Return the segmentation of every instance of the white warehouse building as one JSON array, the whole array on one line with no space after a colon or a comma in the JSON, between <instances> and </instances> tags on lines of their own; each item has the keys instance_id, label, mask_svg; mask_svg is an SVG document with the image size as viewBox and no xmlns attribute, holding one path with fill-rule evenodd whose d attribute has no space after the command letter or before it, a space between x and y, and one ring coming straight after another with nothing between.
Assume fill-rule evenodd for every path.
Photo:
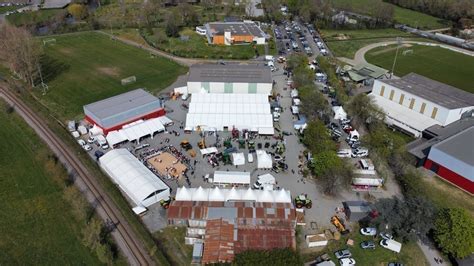
<instances>
[{"instance_id":1,"label":"white warehouse building","mask_svg":"<svg viewBox=\"0 0 474 266\"><path fill-rule=\"evenodd\" d=\"M197 93L219 93L242 94L260 94L271 95L273 82L270 69L268 67L261 65L244 65L232 64L228 65L212 64L200 64L191 66L189 72L187 84L187 91L192 94Z\"/></svg>"},{"instance_id":2,"label":"white warehouse building","mask_svg":"<svg viewBox=\"0 0 474 266\"><path fill-rule=\"evenodd\" d=\"M114 183L116 183L134 205L134 210L147 207L158 202L163 199L166 200L170 197L170 188L126 149L115 149L108 152L99 159L100 167L107 173Z\"/></svg>"},{"instance_id":3,"label":"white warehouse building","mask_svg":"<svg viewBox=\"0 0 474 266\"><path fill-rule=\"evenodd\" d=\"M423 130L434 125L438 125L445 126L462 118L463 117L472 116L474 108L474 94L459 89L439 82L411 72L400 79L382 80L375 80L372 91L369 95L373 98L375 103L382 108L386 115L386 123L400 129L417 137L421 136Z\"/></svg>"}]
</instances>

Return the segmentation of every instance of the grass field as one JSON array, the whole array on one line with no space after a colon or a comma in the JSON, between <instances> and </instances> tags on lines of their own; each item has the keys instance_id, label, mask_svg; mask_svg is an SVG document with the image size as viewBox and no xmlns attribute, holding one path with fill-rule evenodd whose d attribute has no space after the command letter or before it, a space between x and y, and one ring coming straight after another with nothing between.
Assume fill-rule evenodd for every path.
<instances>
[{"instance_id":1,"label":"grass field","mask_svg":"<svg viewBox=\"0 0 474 266\"><path fill-rule=\"evenodd\" d=\"M90 250L81 243L81 226L71 211L71 207L62 199L64 184L63 180L53 180L51 171L62 171L65 176L65 171L54 165L47 158L50 152L35 134L18 115L14 113L9 115L5 113L6 108L4 102L0 100L0 138L4 140L0 144L0 200L3 204L0 216L0 265L96 265L101 264Z\"/></svg>"},{"instance_id":2,"label":"grass field","mask_svg":"<svg viewBox=\"0 0 474 266\"><path fill-rule=\"evenodd\" d=\"M0 7L0 14L6 13L6 12L15 10L21 8L21 6L2 6L4 7Z\"/></svg>"},{"instance_id":3,"label":"grass field","mask_svg":"<svg viewBox=\"0 0 474 266\"><path fill-rule=\"evenodd\" d=\"M395 75L400 76L413 72L447 84L451 85L469 92L474 93L474 76L472 71L474 68L474 57L469 56L443 48L427 46L414 45L400 49L395 69ZM366 60L371 63L387 69L391 69L396 51L392 45L385 47L379 47L369 51L365 56ZM402 53L407 50L411 50L414 52L404 55Z\"/></svg>"},{"instance_id":4,"label":"grass field","mask_svg":"<svg viewBox=\"0 0 474 266\"><path fill-rule=\"evenodd\" d=\"M32 12L15 13L5 17L12 24L16 26L21 26L34 24L48 21L55 17L56 15L62 11L63 10L57 9L50 9L46 10L40 10Z\"/></svg>"},{"instance_id":5,"label":"grass field","mask_svg":"<svg viewBox=\"0 0 474 266\"><path fill-rule=\"evenodd\" d=\"M229 46L221 45L209 45L205 36L200 36L193 30L188 28L181 31L180 36L189 36L188 40L184 41L179 38L166 38L167 41L163 43L157 42L154 35L145 37L156 47L166 52L177 56L189 58L227 59L250 59L256 56L254 45L233 45ZM260 56L265 54L264 45L257 45L256 48ZM269 45L270 50L269 54L276 54L275 44L272 41ZM158 28L154 31L161 31L164 35L164 31L162 28Z\"/></svg>"},{"instance_id":6,"label":"grass field","mask_svg":"<svg viewBox=\"0 0 474 266\"><path fill-rule=\"evenodd\" d=\"M421 250L415 242L404 243L402 246L401 252L398 254L384 248L379 245L380 237L374 240L373 237L361 235L356 228L350 234L343 237L338 241L330 241L327 247L319 254L326 253L331 256L332 261L337 263L337 260L333 252L343 249L349 249L357 265L371 266L374 265L386 265L390 262L398 262L407 265L428 266L429 264L426 260L424 255ZM376 248L372 250L365 250L360 247L360 242L372 240L376 243ZM304 256L305 261L313 260L315 256L313 254ZM349 246L345 244L348 238L354 240L354 246Z\"/></svg>"},{"instance_id":7,"label":"grass field","mask_svg":"<svg viewBox=\"0 0 474 266\"><path fill-rule=\"evenodd\" d=\"M357 50L367 45L387 40L393 40L397 37L413 38L413 35L396 29L385 29L363 30L333 30L321 29L321 34L329 48L336 56L341 57L353 58Z\"/></svg>"},{"instance_id":8,"label":"grass field","mask_svg":"<svg viewBox=\"0 0 474 266\"><path fill-rule=\"evenodd\" d=\"M191 264L192 256L192 245L185 245L184 241L186 234L186 227L174 227L170 226L163 229L153 234L155 238L161 244L164 250L169 256L171 260L172 265L186 266Z\"/></svg>"},{"instance_id":9,"label":"grass field","mask_svg":"<svg viewBox=\"0 0 474 266\"><path fill-rule=\"evenodd\" d=\"M418 27L424 29L431 29L444 28L449 24L447 22L439 18L435 17L419 12L393 5L394 7L394 20L398 23L409 25L414 27ZM371 3L383 0L356 0L358 1L350 0L333 0L335 7L347 10L352 10L355 12L370 15L370 9ZM386 3L390 5L392 4Z\"/></svg>"},{"instance_id":10,"label":"grass field","mask_svg":"<svg viewBox=\"0 0 474 266\"><path fill-rule=\"evenodd\" d=\"M78 118L82 113L82 106L89 103L96 101L137 88L145 88L152 92L157 92L171 84L178 75L186 73L187 69L166 58L156 57L151 57L149 53L113 40L99 33L80 33L76 34L54 37L57 43L45 46L45 57L42 63L43 74L49 87L48 93L44 96L37 90L36 95L54 114L63 119ZM121 85L121 79L135 75L138 82L124 86Z\"/></svg>"}]
</instances>

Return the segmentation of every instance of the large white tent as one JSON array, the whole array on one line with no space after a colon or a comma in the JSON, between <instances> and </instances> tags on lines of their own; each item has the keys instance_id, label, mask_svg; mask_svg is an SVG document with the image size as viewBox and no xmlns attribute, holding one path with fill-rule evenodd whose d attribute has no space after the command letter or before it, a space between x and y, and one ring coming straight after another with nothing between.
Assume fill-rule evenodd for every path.
<instances>
[{"instance_id":1,"label":"large white tent","mask_svg":"<svg viewBox=\"0 0 474 266\"><path fill-rule=\"evenodd\" d=\"M119 143L126 141L135 141L139 142L140 138L147 136L151 136L153 139L153 134L157 132L161 132L166 129L162 123L160 118L153 118L145 121L141 120L135 122L128 125L125 125L121 130L111 131L108 133L106 138L108 143L112 146Z\"/></svg>"},{"instance_id":2,"label":"large white tent","mask_svg":"<svg viewBox=\"0 0 474 266\"><path fill-rule=\"evenodd\" d=\"M258 150L256 151L257 159L257 168L260 169L271 169L273 166L271 155L266 152L267 151L262 150Z\"/></svg>"},{"instance_id":3,"label":"large white tent","mask_svg":"<svg viewBox=\"0 0 474 266\"><path fill-rule=\"evenodd\" d=\"M343 108L342 106L333 106L332 109L334 113L334 119L336 120L345 119L347 118L347 114Z\"/></svg>"},{"instance_id":4,"label":"large white tent","mask_svg":"<svg viewBox=\"0 0 474 266\"><path fill-rule=\"evenodd\" d=\"M291 203L292 201L290 191L284 189L278 190L254 190L250 188L246 189L234 188L229 189L214 187L216 188L192 188L178 187L175 201L212 201L216 202L235 201L254 201L259 202L282 203Z\"/></svg>"},{"instance_id":5,"label":"large white tent","mask_svg":"<svg viewBox=\"0 0 474 266\"><path fill-rule=\"evenodd\" d=\"M100 166L120 188L127 196L137 206L147 207L158 202L162 199L167 199L170 195L170 189L162 180L155 175L126 149L114 149L99 158Z\"/></svg>"},{"instance_id":6,"label":"large white tent","mask_svg":"<svg viewBox=\"0 0 474 266\"><path fill-rule=\"evenodd\" d=\"M218 184L234 184L249 185L250 183L250 174L249 172L227 171L215 171L213 177L213 183Z\"/></svg>"},{"instance_id":7,"label":"large white tent","mask_svg":"<svg viewBox=\"0 0 474 266\"><path fill-rule=\"evenodd\" d=\"M232 159L233 165L237 166L242 165L246 164L245 163L245 157L244 153L240 152L242 153L232 153Z\"/></svg>"},{"instance_id":8,"label":"large white tent","mask_svg":"<svg viewBox=\"0 0 474 266\"><path fill-rule=\"evenodd\" d=\"M189 105L189 110L186 119L186 129L195 129L199 128L202 130L215 129L222 131L226 129L230 130L234 127L240 130L246 129L250 130L255 129L258 131L265 131L267 135L271 128L271 134L273 134L273 123L270 105L268 101L268 96L263 94L241 94L198 93L191 95L191 101Z\"/></svg>"}]
</instances>

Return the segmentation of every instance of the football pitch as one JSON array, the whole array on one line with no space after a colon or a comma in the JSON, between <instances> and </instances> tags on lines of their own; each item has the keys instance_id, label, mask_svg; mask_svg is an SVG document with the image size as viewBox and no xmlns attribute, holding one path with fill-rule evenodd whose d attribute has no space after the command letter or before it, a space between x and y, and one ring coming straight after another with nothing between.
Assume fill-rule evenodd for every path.
<instances>
[{"instance_id":1,"label":"football pitch","mask_svg":"<svg viewBox=\"0 0 474 266\"><path fill-rule=\"evenodd\" d=\"M443 48L437 47L418 45L411 45L400 48L395 68L395 75L400 76L413 72L450 85L469 92L474 93L474 77L473 73L474 65L474 57L466 55ZM391 70L396 52L395 45L374 48L365 54L365 58L368 62L389 70Z\"/></svg>"},{"instance_id":2,"label":"football pitch","mask_svg":"<svg viewBox=\"0 0 474 266\"><path fill-rule=\"evenodd\" d=\"M46 94L42 95L40 89L36 90L36 95L58 118L67 119L79 118L82 113L82 106L86 104L107 98L133 89L142 88L152 92L158 92L173 83L179 75L186 73L186 68L166 58L151 56L149 52L112 40L103 34L90 32L53 37L55 41L48 42L44 47L45 55L41 63L43 75L49 88ZM136 82L125 86L121 85L121 80L131 76L136 76Z\"/></svg>"}]
</instances>

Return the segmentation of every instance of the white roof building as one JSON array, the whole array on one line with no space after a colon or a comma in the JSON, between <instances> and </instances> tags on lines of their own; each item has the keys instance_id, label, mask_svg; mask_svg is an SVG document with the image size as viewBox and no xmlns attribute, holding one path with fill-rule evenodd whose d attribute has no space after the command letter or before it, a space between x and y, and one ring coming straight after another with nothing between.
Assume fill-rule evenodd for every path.
<instances>
[{"instance_id":1,"label":"white roof building","mask_svg":"<svg viewBox=\"0 0 474 266\"><path fill-rule=\"evenodd\" d=\"M170 195L170 188L159 178L153 173L126 149L116 149L108 152L99 159L100 167L107 173L114 183L116 183L132 202L136 206L147 207L158 202L162 199L168 199Z\"/></svg>"},{"instance_id":2,"label":"white roof building","mask_svg":"<svg viewBox=\"0 0 474 266\"><path fill-rule=\"evenodd\" d=\"M143 121L142 119L127 125L124 125L122 129L109 132L106 137L108 143L112 146L119 143L127 141L137 141L138 144L141 137L149 136L152 138L155 133L165 131L165 128L161 121L163 120L159 118L153 118L148 120Z\"/></svg>"},{"instance_id":3,"label":"white roof building","mask_svg":"<svg viewBox=\"0 0 474 266\"><path fill-rule=\"evenodd\" d=\"M386 123L394 126L417 137L420 136L422 131L431 126L436 125L444 126L456 121L467 115L472 115L471 112L474 108L474 94L470 93L425 77L411 73L399 79L383 80L375 80L372 91L369 95L373 97L374 101L386 114Z\"/></svg>"},{"instance_id":4,"label":"white roof building","mask_svg":"<svg viewBox=\"0 0 474 266\"><path fill-rule=\"evenodd\" d=\"M217 202L234 201L253 201L258 202L281 203L292 203L291 192L285 189L268 191L269 190L262 190L242 189L234 187L230 189L220 188L204 188L200 187L196 189L192 189L183 187L178 187L175 201L213 201Z\"/></svg>"},{"instance_id":5,"label":"white roof building","mask_svg":"<svg viewBox=\"0 0 474 266\"><path fill-rule=\"evenodd\" d=\"M250 172L227 171L215 171L213 177L213 183L216 184L220 184L224 185L228 184L232 184L249 185L250 183Z\"/></svg>"}]
</instances>

